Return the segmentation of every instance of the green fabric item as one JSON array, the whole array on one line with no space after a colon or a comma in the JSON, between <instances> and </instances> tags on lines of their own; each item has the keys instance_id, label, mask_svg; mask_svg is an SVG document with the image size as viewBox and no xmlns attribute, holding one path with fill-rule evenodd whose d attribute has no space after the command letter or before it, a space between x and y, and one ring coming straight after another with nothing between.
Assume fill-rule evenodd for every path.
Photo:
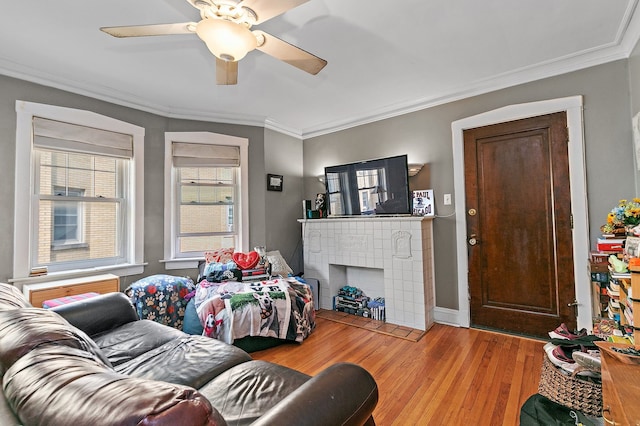
<instances>
[{"instance_id":1,"label":"green fabric item","mask_svg":"<svg viewBox=\"0 0 640 426\"><path fill-rule=\"evenodd\" d=\"M570 340L566 339L558 339L554 338L548 339L551 343L557 346L582 346L596 348L595 342L604 340L594 335L588 335L586 336L575 339Z\"/></svg>"},{"instance_id":2,"label":"green fabric item","mask_svg":"<svg viewBox=\"0 0 640 426\"><path fill-rule=\"evenodd\" d=\"M520 414L520 426L561 426L570 425L572 426L581 424L585 426L592 426L601 425L602 423L580 412L564 406L553 401L539 394L534 394L523 404Z\"/></svg>"}]
</instances>

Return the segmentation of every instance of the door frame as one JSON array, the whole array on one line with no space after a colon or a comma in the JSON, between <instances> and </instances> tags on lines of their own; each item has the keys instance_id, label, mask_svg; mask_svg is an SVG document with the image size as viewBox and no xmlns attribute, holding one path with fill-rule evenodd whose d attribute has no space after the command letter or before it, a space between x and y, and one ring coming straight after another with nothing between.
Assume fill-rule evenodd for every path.
<instances>
[{"instance_id":1,"label":"door frame","mask_svg":"<svg viewBox=\"0 0 640 426\"><path fill-rule=\"evenodd\" d=\"M577 329L585 328L592 331L592 312L590 282L588 275L589 242L588 211L584 149L583 116L583 97L579 95L569 97L507 106L458 120L452 123L454 182L456 213L456 232L458 291L458 324L463 327L470 327L470 307L469 296L466 210L464 166L464 130L564 111L566 111L569 140L568 148L571 191L571 210L573 217L573 250L576 299L578 303Z\"/></svg>"}]
</instances>

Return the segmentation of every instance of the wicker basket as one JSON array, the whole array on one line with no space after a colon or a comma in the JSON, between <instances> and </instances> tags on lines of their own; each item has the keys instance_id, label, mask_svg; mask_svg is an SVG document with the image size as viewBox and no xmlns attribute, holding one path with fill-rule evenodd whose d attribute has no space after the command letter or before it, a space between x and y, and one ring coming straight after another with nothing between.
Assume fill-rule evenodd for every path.
<instances>
[{"instance_id":1,"label":"wicker basket","mask_svg":"<svg viewBox=\"0 0 640 426\"><path fill-rule=\"evenodd\" d=\"M560 368L555 366L548 358L545 353L538 391L538 393L560 404L588 415L599 417L602 415L602 385L579 377L573 377L564 373Z\"/></svg>"}]
</instances>

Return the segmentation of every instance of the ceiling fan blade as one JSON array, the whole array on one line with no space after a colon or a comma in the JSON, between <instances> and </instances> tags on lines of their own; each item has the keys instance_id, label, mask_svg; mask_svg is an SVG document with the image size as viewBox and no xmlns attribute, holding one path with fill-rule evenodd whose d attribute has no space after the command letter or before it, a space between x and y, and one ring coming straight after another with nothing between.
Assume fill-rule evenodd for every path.
<instances>
[{"instance_id":1,"label":"ceiling fan blade","mask_svg":"<svg viewBox=\"0 0 640 426\"><path fill-rule=\"evenodd\" d=\"M309 73L315 75L327 64L327 61L316 56L304 50L274 36L262 31L257 30L252 32L258 37L258 44L257 49L267 54Z\"/></svg>"},{"instance_id":2,"label":"ceiling fan blade","mask_svg":"<svg viewBox=\"0 0 640 426\"><path fill-rule=\"evenodd\" d=\"M310 0L245 0L241 2L241 7L246 7L254 11L257 16L256 24L260 24L289 10L309 1Z\"/></svg>"},{"instance_id":3,"label":"ceiling fan blade","mask_svg":"<svg viewBox=\"0 0 640 426\"><path fill-rule=\"evenodd\" d=\"M225 61L220 59L216 57L216 85L233 85L237 84L238 68L238 61Z\"/></svg>"},{"instance_id":4,"label":"ceiling fan blade","mask_svg":"<svg viewBox=\"0 0 640 426\"><path fill-rule=\"evenodd\" d=\"M121 38L128 37L156 36L161 35L190 34L195 33L195 27L197 24L193 22L188 22L184 23L164 24L141 25L135 26L102 27L101 26L100 30L115 37Z\"/></svg>"}]
</instances>

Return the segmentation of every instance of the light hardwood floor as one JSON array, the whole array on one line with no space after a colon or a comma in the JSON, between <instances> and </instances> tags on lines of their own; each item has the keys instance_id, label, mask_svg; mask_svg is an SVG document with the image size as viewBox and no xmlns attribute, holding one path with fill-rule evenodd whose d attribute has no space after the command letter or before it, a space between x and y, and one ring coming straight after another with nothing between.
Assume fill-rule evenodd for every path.
<instances>
[{"instance_id":1,"label":"light hardwood floor","mask_svg":"<svg viewBox=\"0 0 640 426\"><path fill-rule=\"evenodd\" d=\"M536 393L543 359L543 346L545 342L475 329L467 329L435 324L418 343L318 318L316 330L301 344L287 344L251 354L253 358L276 362L313 376L331 364L341 361L357 363L367 369L378 383L380 397L373 415L377 425L518 425L520 407L529 396Z\"/></svg>"}]
</instances>

